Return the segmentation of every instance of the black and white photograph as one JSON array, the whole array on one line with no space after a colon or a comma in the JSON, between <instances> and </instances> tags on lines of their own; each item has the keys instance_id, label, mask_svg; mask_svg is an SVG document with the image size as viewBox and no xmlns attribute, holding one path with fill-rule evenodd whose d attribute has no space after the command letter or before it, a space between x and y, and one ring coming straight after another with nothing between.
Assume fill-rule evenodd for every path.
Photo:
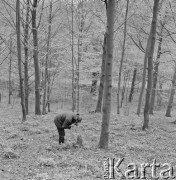
<instances>
[{"instance_id":1,"label":"black and white photograph","mask_svg":"<svg viewBox=\"0 0 176 180\"><path fill-rule=\"evenodd\" d=\"M176 101L175 97L176 81L176 0L0 0L0 180L106 180L110 179L119 180L176 180Z\"/></svg>"}]
</instances>

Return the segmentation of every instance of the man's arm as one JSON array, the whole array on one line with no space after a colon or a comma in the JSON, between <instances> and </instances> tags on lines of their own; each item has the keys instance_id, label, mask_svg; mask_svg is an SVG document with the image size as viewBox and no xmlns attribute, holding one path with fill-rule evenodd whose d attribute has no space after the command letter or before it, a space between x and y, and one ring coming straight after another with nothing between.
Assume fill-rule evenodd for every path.
<instances>
[{"instance_id":1,"label":"man's arm","mask_svg":"<svg viewBox=\"0 0 176 180\"><path fill-rule=\"evenodd\" d=\"M62 128L66 129L70 129L71 128L71 124L70 120L66 118L62 125Z\"/></svg>"}]
</instances>

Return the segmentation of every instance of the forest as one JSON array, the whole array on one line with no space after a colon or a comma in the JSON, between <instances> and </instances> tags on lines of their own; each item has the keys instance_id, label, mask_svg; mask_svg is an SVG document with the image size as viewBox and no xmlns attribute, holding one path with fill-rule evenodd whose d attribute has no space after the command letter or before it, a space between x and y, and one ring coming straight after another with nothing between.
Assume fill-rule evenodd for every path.
<instances>
[{"instance_id":1,"label":"forest","mask_svg":"<svg viewBox=\"0 0 176 180\"><path fill-rule=\"evenodd\" d=\"M175 108L176 68L176 31L176 0L170 0L0 0L0 133L0 180L58 180L85 179L89 180L100 179L176 179L176 112ZM66 138L60 141L61 136ZM62 121L66 121L60 125L58 124Z\"/></svg>"}]
</instances>

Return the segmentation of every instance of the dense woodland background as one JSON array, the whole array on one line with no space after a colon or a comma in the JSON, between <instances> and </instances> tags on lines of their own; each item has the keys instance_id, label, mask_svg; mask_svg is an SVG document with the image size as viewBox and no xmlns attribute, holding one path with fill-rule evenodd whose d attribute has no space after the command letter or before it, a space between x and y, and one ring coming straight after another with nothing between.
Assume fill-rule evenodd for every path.
<instances>
[{"instance_id":1,"label":"dense woodland background","mask_svg":"<svg viewBox=\"0 0 176 180\"><path fill-rule=\"evenodd\" d=\"M175 52L176 42L176 2L171 0L60 0L0 0L0 107L3 120L3 128L7 127L13 115L16 123L24 122L16 126L19 131L30 132L35 140L37 134L42 134L42 138L48 136L41 133L51 133L51 125L55 114L67 111L78 113L82 116L84 121L80 128L80 132L74 129L71 136L82 134L81 141L85 147L84 151L86 154L90 144L107 150L109 142L114 149L113 143L118 144L112 137L118 128L118 136L125 136L124 142L129 140L130 136L126 137L126 132L137 130L136 136L146 136L152 141L145 150L151 146L157 151L151 138L148 133L153 133L156 129L161 139L166 135L159 131L166 126L169 132L174 132L175 122L175 103L174 98L176 82L176 56ZM78 145L68 145L58 148L61 151L76 149ZM49 150L56 153L57 145L50 145ZM86 139L87 131L90 137L93 133L94 139ZM20 134L16 133L15 137L11 134L9 139L15 139ZM39 131L31 127L42 125ZM89 132L92 126L99 129ZM100 168L94 178L99 178ZM3 151L8 154L15 149ZM158 124L163 124L161 129L157 129ZM170 149L174 151L174 140ZM47 129L42 129L45 121ZM11 133L11 130L5 130L5 133ZM140 142L134 142L133 145L137 143L142 148ZM143 153L140 157L147 157ZM168 121L174 123L167 125ZM71 173L70 177L76 178ZM29 134L23 134L27 138ZM99 142L93 142L97 138ZM3 148L8 145L2 144ZM88 178L92 177L89 173Z\"/></svg>"}]
</instances>

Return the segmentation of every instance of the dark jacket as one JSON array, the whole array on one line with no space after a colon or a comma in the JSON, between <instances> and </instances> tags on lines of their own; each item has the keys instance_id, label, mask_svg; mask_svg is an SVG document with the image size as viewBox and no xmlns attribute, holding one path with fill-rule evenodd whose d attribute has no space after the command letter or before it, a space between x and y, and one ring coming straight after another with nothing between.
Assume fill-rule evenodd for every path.
<instances>
[{"instance_id":1,"label":"dark jacket","mask_svg":"<svg viewBox=\"0 0 176 180\"><path fill-rule=\"evenodd\" d=\"M76 122L76 115L75 115L71 113L63 113L61 114L56 116L54 120L54 122L57 128L62 129L70 129L71 125Z\"/></svg>"}]
</instances>

